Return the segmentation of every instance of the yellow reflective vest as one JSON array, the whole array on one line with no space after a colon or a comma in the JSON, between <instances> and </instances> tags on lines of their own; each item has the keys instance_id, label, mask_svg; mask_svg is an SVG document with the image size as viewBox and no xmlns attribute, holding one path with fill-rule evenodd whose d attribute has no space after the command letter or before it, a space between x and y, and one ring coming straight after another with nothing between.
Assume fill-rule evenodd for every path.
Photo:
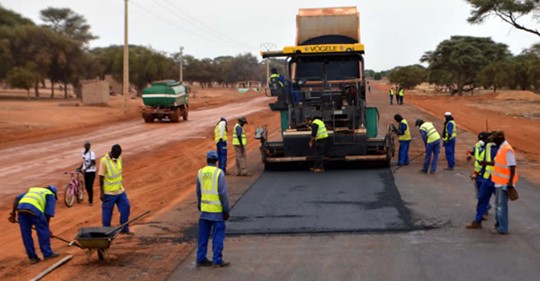
<instances>
[{"instance_id":1,"label":"yellow reflective vest","mask_svg":"<svg viewBox=\"0 0 540 281\"><path fill-rule=\"evenodd\" d=\"M104 184L103 188L105 193L110 192L114 193L118 191L123 188L123 184L122 173L123 172L122 165L122 159L120 156L117 160L116 163L111 159L108 153L102 157L101 161L104 161L107 167L107 172L104 177Z\"/></svg>"},{"instance_id":2,"label":"yellow reflective vest","mask_svg":"<svg viewBox=\"0 0 540 281\"><path fill-rule=\"evenodd\" d=\"M214 132L215 136L215 140L216 144L221 138L223 141L227 141L227 135L226 128L224 128L223 135L221 135L219 131L219 127L221 123L221 122L225 122L224 121L220 121L215 127Z\"/></svg>"},{"instance_id":3,"label":"yellow reflective vest","mask_svg":"<svg viewBox=\"0 0 540 281\"><path fill-rule=\"evenodd\" d=\"M440 139L440 136L436 129L431 122L424 122L419 128L420 130L425 132L427 137L427 142L428 144L436 141Z\"/></svg>"},{"instance_id":4,"label":"yellow reflective vest","mask_svg":"<svg viewBox=\"0 0 540 281\"><path fill-rule=\"evenodd\" d=\"M321 139L328 138L329 135L328 134L324 122L318 119L316 119L312 122L317 125L318 125L318 130L316 134L315 140L319 140Z\"/></svg>"},{"instance_id":5,"label":"yellow reflective vest","mask_svg":"<svg viewBox=\"0 0 540 281\"><path fill-rule=\"evenodd\" d=\"M484 150L485 158L485 162L493 162L492 155L491 151L493 146L496 145L493 143L487 143ZM486 179L489 179L494 169L494 166L492 165L486 165L484 175L483 173L483 177Z\"/></svg>"},{"instance_id":6,"label":"yellow reflective vest","mask_svg":"<svg viewBox=\"0 0 540 281\"><path fill-rule=\"evenodd\" d=\"M404 90L402 89L400 89L398 93L399 96L404 96Z\"/></svg>"},{"instance_id":7,"label":"yellow reflective vest","mask_svg":"<svg viewBox=\"0 0 540 281\"><path fill-rule=\"evenodd\" d=\"M53 192L47 188L39 187L31 187L28 191L21 199L18 204L24 203L31 204L43 213L45 212L46 197L47 195L51 195L55 196Z\"/></svg>"},{"instance_id":8,"label":"yellow reflective vest","mask_svg":"<svg viewBox=\"0 0 540 281\"><path fill-rule=\"evenodd\" d=\"M389 89L389 95L392 96L394 95L393 89Z\"/></svg>"},{"instance_id":9,"label":"yellow reflective vest","mask_svg":"<svg viewBox=\"0 0 540 281\"><path fill-rule=\"evenodd\" d=\"M223 208L220 199L218 191L218 181L222 170L214 166L206 166L198 171L198 180L200 184L201 194L201 211L211 213L219 213L223 212Z\"/></svg>"},{"instance_id":10,"label":"yellow reflective vest","mask_svg":"<svg viewBox=\"0 0 540 281\"><path fill-rule=\"evenodd\" d=\"M271 74L270 76L270 80L272 80L273 79L279 83L280 87L284 87L284 84L279 80L279 76L281 75L278 74Z\"/></svg>"},{"instance_id":11,"label":"yellow reflective vest","mask_svg":"<svg viewBox=\"0 0 540 281\"><path fill-rule=\"evenodd\" d=\"M475 172L479 173L481 171L482 167L482 166L480 163L484 160L484 156L486 152L487 146L487 144L483 150L479 142L475 146L475 151L474 155L475 159ZM491 156L487 156L490 158L491 158Z\"/></svg>"},{"instance_id":12,"label":"yellow reflective vest","mask_svg":"<svg viewBox=\"0 0 540 281\"><path fill-rule=\"evenodd\" d=\"M443 136L443 140L446 141L452 140L452 139L456 138L457 134L457 128L453 119L446 124L445 132L445 136ZM448 126L451 122L453 126L453 128L452 135L448 136Z\"/></svg>"},{"instance_id":13,"label":"yellow reflective vest","mask_svg":"<svg viewBox=\"0 0 540 281\"><path fill-rule=\"evenodd\" d=\"M406 131L405 129L404 134L399 136L399 140L402 141L412 140L411 139L411 135L408 123L405 119L402 119L401 124L405 124L406 126Z\"/></svg>"},{"instance_id":14,"label":"yellow reflective vest","mask_svg":"<svg viewBox=\"0 0 540 281\"><path fill-rule=\"evenodd\" d=\"M233 145L241 145L246 146L247 142L247 140L244 129L237 123L234 128L233 135ZM241 140L242 138L242 144L239 142L237 134L237 127L241 127L242 131Z\"/></svg>"}]
</instances>

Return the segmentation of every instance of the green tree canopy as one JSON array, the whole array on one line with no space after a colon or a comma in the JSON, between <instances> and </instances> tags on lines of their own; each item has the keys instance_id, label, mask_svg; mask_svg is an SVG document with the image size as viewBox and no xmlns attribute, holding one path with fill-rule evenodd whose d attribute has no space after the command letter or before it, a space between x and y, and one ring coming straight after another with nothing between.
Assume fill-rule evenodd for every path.
<instances>
[{"instance_id":1,"label":"green tree canopy","mask_svg":"<svg viewBox=\"0 0 540 281\"><path fill-rule=\"evenodd\" d=\"M454 89L461 95L464 90L471 90L475 88L475 80L480 70L490 63L496 61L503 60L511 55L508 49L507 45L495 42L490 38L463 36L452 36L450 39L442 41L434 51L428 51L422 56L421 61L429 64L428 68L429 72L428 82L449 87L452 91Z\"/></svg>"},{"instance_id":2,"label":"green tree canopy","mask_svg":"<svg viewBox=\"0 0 540 281\"><path fill-rule=\"evenodd\" d=\"M32 25L34 24L31 20L23 17L19 14L10 10L5 9L1 4L0 7L0 26L11 26L11 27L19 25L23 25L27 24Z\"/></svg>"},{"instance_id":3,"label":"green tree canopy","mask_svg":"<svg viewBox=\"0 0 540 281\"><path fill-rule=\"evenodd\" d=\"M398 84L406 89L411 89L422 82L426 81L428 74L426 68L420 65L409 65L411 66L398 67L392 70L389 75L390 82Z\"/></svg>"},{"instance_id":4,"label":"green tree canopy","mask_svg":"<svg viewBox=\"0 0 540 281\"><path fill-rule=\"evenodd\" d=\"M54 8L50 7L41 11L41 19L46 23L42 26L49 28L70 38L83 43L86 44L90 41L99 38L90 32L90 27L83 16L76 13L68 8Z\"/></svg>"},{"instance_id":5,"label":"green tree canopy","mask_svg":"<svg viewBox=\"0 0 540 281\"><path fill-rule=\"evenodd\" d=\"M526 15L532 15L532 17L538 19L540 15L540 0L467 0L473 7L471 14L468 20L471 23L482 23L488 16L495 16L499 18L518 29L540 36L540 33L536 27L537 26L526 26L519 20Z\"/></svg>"}]
</instances>

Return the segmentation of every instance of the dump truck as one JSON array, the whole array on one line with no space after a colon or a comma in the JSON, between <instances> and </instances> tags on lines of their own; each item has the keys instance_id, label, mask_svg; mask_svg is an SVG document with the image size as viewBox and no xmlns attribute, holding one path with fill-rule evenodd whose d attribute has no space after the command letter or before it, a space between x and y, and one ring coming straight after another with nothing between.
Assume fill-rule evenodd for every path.
<instances>
[{"instance_id":1,"label":"dump truck","mask_svg":"<svg viewBox=\"0 0 540 281\"><path fill-rule=\"evenodd\" d=\"M355 7L300 9L296 18L297 27L296 42L295 46L288 46L278 51L261 51L262 58L284 58L287 65L286 84L277 86L270 84L271 96L277 97L276 101L269 104L271 110L281 113L281 140L268 140L268 128L257 128L255 138L260 140L262 160L266 168L276 167L285 162L296 162L313 161L313 153L308 145L311 137L311 131L304 121L306 117L321 116L329 134L329 138L325 161L376 161L388 166L394 153L393 139L390 128L384 128L382 135L378 133L379 114L377 108L366 106L366 81L364 75L364 46L360 40L360 25L359 14Z\"/></svg>"},{"instance_id":2,"label":"dump truck","mask_svg":"<svg viewBox=\"0 0 540 281\"><path fill-rule=\"evenodd\" d=\"M189 92L189 88L181 83L173 80L153 82L150 87L145 88L142 95L144 106L142 110L142 117L146 123L152 123L155 119L162 120L168 120L171 122L179 122L181 116L184 120L188 120L188 115L189 105L188 100Z\"/></svg>"}]
</instances>

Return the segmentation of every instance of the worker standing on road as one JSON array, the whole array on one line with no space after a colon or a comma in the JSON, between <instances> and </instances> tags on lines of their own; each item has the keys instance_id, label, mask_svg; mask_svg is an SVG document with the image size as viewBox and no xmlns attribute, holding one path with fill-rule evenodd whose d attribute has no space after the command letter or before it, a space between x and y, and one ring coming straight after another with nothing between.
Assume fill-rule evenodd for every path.
<instances>
[{"instance_id":1,"label":"worker standing on road","mask_svg":"<svg viewBox=\"0 0 540 281\"><path fill-rule=\"evenodd\" d=\"M233 135L233 145L235 149L236 161L236 176L249 176L246 166L247 166L247 149L246 151L247 140L245 132L243 126L248 123L245 117L240 117L237 123L234 128Z\"/></svg>"},{"instance_id":2,"label":"worker standing on road","mask_svg":"<svg viewBox=\"0 0 540 281\"><path fill-rule=\"evenodd\" d=\"M198 205L197 205L200 212L198 244L196 266L205 266L224 267L230 264L222 259L223 244L225 236L225 221L228 220L230 211L229 207L227 187L223 171L215 166L218 159L218 154L214 151L207 152L207 166L199 170L196 183L196 189ZM213 234L212 241L213 259L211 261L207 259L207 248L209 237L211 233Z\"/></svg>"},{"instance_id":3,"label":"worker standing on road","mask_svg":"<svg viewBox=\"0 0 540 281\"><path fill-rule=\"evenodd\" d=\"M116 144L111 147L111 151L101 158L99 169L100 183L100 198L102 202L102 223L104 227L110 227L111 223L114 206L116 205L120 213L120 224L128 223L130 212L130 203L124 188L123 185L123 164L121 156L122 150L120 144ZM133 235L127 224L119 233Z\"/></svg>"},{"instance_id":4,"label":"worker standing on road","mask_svg":"<svg viewBox=\"0 0 540 281\"><path fill-rule=\"evenodd\" d=\"M421 119L417 119L415 125L417 127L418 127L425 145L425 149L426 149L424 162L423 167L420 171L424 173L428 173L428 169L430 165L430 160L431 162L431 169L430 171L432 174L436 172L439 152L440 152L440 136L436 129L431 122L425 122ZM433 154L433 160L430 159Z\"/></svg>"},{"instance_id":5,"label":"worker standing on road","mask_svg":"<svg viewBox=\"0 0 540 281\"><path fill-rule=\"evenodd\" d=\"M219 168L223 170L226 174L227 158L227 120L222 116L216 125L214 130L216 146L216 150L218 154L218 164Z\"/></svg>"},{"instance_id":6,"label":"worker standing on road","mask_svg":"<svg viewBox=\"0 0 540 281\"><path fill-rule=\"evenodd\" d=\"M311 128L311 138L309 142L309 147L314 148L315 152L315 157L314 166L310 170L317 173L324 172L324 158L326 153L327 143L329 135L328 135L326 127L320 116L306 118L306 122Z\"/></svg>"},{"instance_id":7,"label":"worker standing on road","mask_svg":"<svg viewBox=\"0 0 540 281\"><path fill-rule=\"evenodd\" d=\"M271 92L274 92L274 95L283 94L285 93L286 89L286 84L287 86L286 80L284 76L278 73L276 68L272 68L271 70L271 74L269 78L269 86L271 90Z\"/></svg>"},{"instance_id":8,"label":"worker standing on road","mask_svg":"<svg viewBox=\"0 0 540 281\"><path fill-rule=\"evenodd\" d=\"M445 112L445 120L443 132L443 145L445 149L445 155L447 160L448 166L444 169L449 170L453 170L455 166L455 147L457 132L457 130L454 119L451 112Z\"/></svg>"},{"instance_id":9,"label":"worker standing on road","mask_svg":"<svg viewBox=\"0 0 540 281\"><path fill-rule=\"evenodd\" d=\"M468 225L466 225L466 229L478 229L482 228L482 221L487 220L487 216L490 205L490 199L495 190L494 184L491 179L491 175L494 169L494 160L498 151L498 146L492 141L496 133L488 134L484 132L478 137L483 139L487 142L484 146L483 152L481 154L482 158L480 161L480 170L478 174L481 178L481 182L478 189L477 198L477 203L475 219ZM477 168L475 162L475 175Z\"/></svg>"},{"instance_id":10,"label":"worker standing on road","mask_svg":"<svg viewBox=\"0 0 540 281\"><path fill-rule=\"evenodd\" d=\"M78 169L81 170L84 176L85 187L88 195L89 204L93 206L93 188L95 179L96 169L96 157L94 151L90 150L91 144L88 140L84 144L84 149L82 155L83 160L81 164Z\"/></svg>"},{"instance_id":11,"label":"worker standing on road","mask_svg":"<svg viewBox=\"0 0 540 281\"><path fill-rule=\"evenodd\" d=\"M393 104L394 92L392 87L390 87L389 91L390 105L392 105ZM397 98L396 101L397 103Z\"/></svg>"},{"instance_id":12,"label":"worker standing on road","mask_svg":"<svg viewBox=\"0 0 540 281\"><path fill-rule=\"evenodd\" d=\"M509 232L508 207L508 190L516 188L514 187L518 179L518 174L516 170L516 160L514 151L512 147L505 139L504 131L497 131L494 136L494 142L500 147L495 157L494 164L494 169L491 175L491 178L495 185L496 201L496 206L495 210L496 218L496 222L495 227L492 231L493 234L506 234Z\"/></svg>"},{"instance_id":13,"label":"worker standing on road","mask_svg":"<svg viewBox=\"0 0 540 281\"><path fill-rule=\"evenodd\" d=\"M403 105L404 97L404 89L401 87L400 86L398 93L398 104Z\"/></svg>"},{"instance_id":14,"label":"worker standing on road","mask_svg":"<svg viewBox=\"0 0 540 281\"><path fill-rule=\"evenodd\" d=\"M60 256L51 249L50 241L51 233L49 223L51 217L54 217L55 211L55 206L57 199L57 191L56 187L51 185L46 187L32 187L25 193L18 195L14 201L12 210L8 219L11 223L16 223L16 210L18 213L18 221L24 246L28 257L32 264L38 263L40 260L35 252L34 243L32 236L32 225L36 229L40 248L45 260Z\"/></svg>"},{"instance_id":15,"label":"worker standing on road","mask_svg":"<svg viewBox=\"0 0 540 281\"><path fill-rule=\"evenodd\" d=\"M467 159L468 163L474 156L475 161L474 162L474 173L470 176L475 182L476 189L475 190L478 197L480 187L483 181L483 175L485 168L482 164L484 160L485 153L486 141L490 133L485 132L481 132L478 136L478 141L475 145L472 150L468 152Z\"/></svg>"},{"instance_id":16,"label":"worker standing on road","mask_svg":"<svg viewBox=\"0 0 540 281\"><path fill-rule=\"evenodd\" d=\"M399 137L398 161L397 165L400 166L409 165L409 158L408 154L411 137L410 129L407 120L403 118L399 113L394 116L394 120L399 123L399 127L397 128L393 126L394 131Z\"/></svg>"}]
</instances>

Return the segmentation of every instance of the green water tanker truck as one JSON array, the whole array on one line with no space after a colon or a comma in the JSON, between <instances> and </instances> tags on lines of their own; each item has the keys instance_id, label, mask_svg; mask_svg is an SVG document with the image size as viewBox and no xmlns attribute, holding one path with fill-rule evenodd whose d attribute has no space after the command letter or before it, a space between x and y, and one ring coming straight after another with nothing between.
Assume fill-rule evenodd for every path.
<instances>
[{"instance_id":1,"label":"green water tanker truck","mask_svg":"<svg viewBox=\"0 0 540 281\"><path fill-rule=\"evenodd\" d=\"M168 120L171 122L179 122L181 116L184 120L188 120L188 115L189 103L188 105L189 88L181 83L173 80L168 80L162 81L153 82L150 87L143 90L142 98L143 98L144 107L142 111L142 117L146 123L152 123L155 119L162 120Z\"/></svg>"}]
</instances>

